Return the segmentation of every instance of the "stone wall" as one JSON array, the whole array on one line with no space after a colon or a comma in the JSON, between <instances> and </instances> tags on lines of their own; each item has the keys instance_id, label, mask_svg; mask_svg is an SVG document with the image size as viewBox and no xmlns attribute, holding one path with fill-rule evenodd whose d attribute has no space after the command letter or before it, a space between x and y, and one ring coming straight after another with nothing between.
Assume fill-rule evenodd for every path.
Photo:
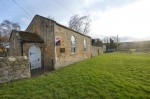
<instances>
[{"instance_id":1,"label":"stone wall","mask_svg":"<svg viewBox=\"0 0 150 99\"><path fill-rule=\"evenodd\" d=\"M44 44L38 46L41 48L42 58L41 56L42 62L42 68L44 68L46 70L53 70L53 68L55 61L55 54L54 50L55 52L54 39L55 39L54 34L54 24L55 22L47 18L37 15L36 15L31 22L26 30L28 32L37 33L40 37L44 39ZM26 46L24 51L29 51L25 49L28 49L28 46L27 48ZM27 53L29 52L24 52Z\"/></svg>"},{"instance_id":2,"label":"stone wall","mask_svg":"<svg viewBox=\"0 0 150 99\"><path fill-rule=\"evenodd\" d=\"M60 37L61 39L60 45L56 46L56 50L55 54L56 60L55 69L57 69L68 65L77 62L90 58L91 58L91 38L88 36L81 34L66 27L56 23L55 28L55 37ZM75 38L76 45L76 49L75 53L71 53L71 37L74 36ZM86 41L86 52L84 49L84 38ZM65 51L61 52L61 50L62 49Z\"/></svg>"},{"instance_id":3,"label":"stone wall","mask_svg":"<svg viewBox=\"0 0 150 99\"><path fill-rule=\"evenodd\" d=\"M101 54L103 54L103 48L101 47L92 46L92 57L97 56Z\"/></svg>"},{"instance_id":4,"label":"stone wall","mask_svg":"<svg viewBox=\"0 0 150 99\"><path fill-rule=\"evenodd\" d=\"M18 57L14 58L16 57L1 58L0 61L0 83L8 82L11 81L19 79L28 78L30 78L31 74L30 73L30 68L28 60L26 56L22 57Z\"/></svg>"},{"instance_id":5,"label":"stone wall","mask_svg":"<svg viewBox=\"0 0 150 99\"><path fill-rule=\"evenodd\" d=\"M87 59L91 57L91 38L89 37L69 29L69 28L66 27L61 25L54 21L44 17L37 15L33 18L33 20L32 21L26 30L28 32L36 33L41 36L44 40L44 44L42 46L43 48L42 53L42 60L43 58L42 67L43 65L44 69L49 70L55 69L72 64L76 62L81 61L85 59ZM71 54L71 36L75 36L77 43L76 53ZM59 46L55 46L55 37L56 37L59 36L62 38L61 41L61 45ZM84 51L83 46L83 40L85 39L87 43L87 49L88 50ZM60 53L60 49L65 49L65 52Z\"/></svg>"},{"instance_id":6,"label":"stone wall","mask_svg":"<svg viewBox=\"0 0 150 99\"><path fill-rule=\"evenodd\" d=\"M19 41L17 37L16 38L16 33L18 33L14 30L13 30L10 38L9 41L10 45L9 43L10 46L9 53L10 56L21 56L20 42Z\"/></svg>"}]
</instances>

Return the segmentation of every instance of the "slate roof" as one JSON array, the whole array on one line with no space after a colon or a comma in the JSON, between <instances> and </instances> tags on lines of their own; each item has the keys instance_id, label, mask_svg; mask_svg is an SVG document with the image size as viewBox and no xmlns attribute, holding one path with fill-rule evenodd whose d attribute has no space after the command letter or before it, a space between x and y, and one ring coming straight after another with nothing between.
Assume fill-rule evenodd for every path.
<instances>
[{"instance_id":1,"label":"slate roof","mask_svg":"<svg viewBox=\"0 0 150 99\"><path fill-rule=\"evenodd\" d=\"M35 43L33 42L38 43L44 43L44 41L38 34L34 33L32 33L24 31L17 31L19 34L19 38L20 36L19 40L20 39L24 42L32 42Z\"/></svg>"}]
</instances>

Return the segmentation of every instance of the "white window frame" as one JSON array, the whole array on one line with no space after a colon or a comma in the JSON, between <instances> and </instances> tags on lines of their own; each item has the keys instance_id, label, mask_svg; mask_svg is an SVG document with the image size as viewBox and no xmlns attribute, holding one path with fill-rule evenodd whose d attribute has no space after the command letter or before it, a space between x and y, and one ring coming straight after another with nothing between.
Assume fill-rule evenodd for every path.
<instances>
[{"instance_id":1,"label":"white window frame","mask_svg":"<svg viewBox=\"0 0 150 99\"><path fill-rule=\"evenodd\" d=\"M71 52L72 54L76 53L76 41L75 36L71 36Z\"/></svg>"},{"instance_id":2,"label":"white window frame","mask_svg":"<svg viewBox=\"0 0 150 99\"><path fill-rule=\"evenodd\" d=\"M85 38L83 41L83 48L84 52L87 51L87 44Z\"/></svg>"}]
</instances>

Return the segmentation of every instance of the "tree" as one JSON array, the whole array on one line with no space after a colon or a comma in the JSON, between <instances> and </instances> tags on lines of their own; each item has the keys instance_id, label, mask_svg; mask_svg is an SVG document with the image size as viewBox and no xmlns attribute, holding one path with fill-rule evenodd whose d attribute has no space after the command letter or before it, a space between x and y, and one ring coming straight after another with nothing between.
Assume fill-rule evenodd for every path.
<instances>
[{"instance_id":1,"label":"tree","mask_svg":"<svg viewBox=\"0 0 150 99\"><path fill-rule=\"evenodd\" d=\"M5 36L5 35L9 36L12 30L20 30L20 25L18 23L14 23L8 20L4 20L0 25L0 34L1 36Z\"/></svg>"},{"instance_id":2,"label":"tree","mask_svg":"<svg viewBox=\"0 0 150 99\"><path fill-rule=\"evenodd\" d=\"M69 24L69 28L70 28L84 34L88 34L90 31L90 25L91 21L90 16L84 16L80 17L77 13L76 15L73 15L70 19Z\"/></svg>"},{"instance_id":3,"label":"tree","mask_svg":"<svg viewBox=\"0 0 150 99\"><path fill-rule=\"evenodd\" d=\"M109 37L107 35L104 39L103 37L103 43L105 43L109 42Z\"/></svg>"},{"instance_id":4,"label":"tree","mask_svg":"<svg viewBox=\"0 0 150 99\"><path fill-rule=\"evenodd\" d=\"M106 49L108 50L109 49L113 49L118 50L119 42L118 35L117 37L113 36L109 37L106 36L103 40L103 41L106 45Z\"/></svg>"},{"instance_id":5,"label":"tree","mask_svg":"<svg viewBox=\"0 0 150 99\"><path fill-rule=\"evenodd\" d=\"M0 22L0 49L3 51L1 52L6 54L7 53L6 46L7 48L9 44L9 40L8 42L10 34L12 30L20 30L20 25L18 23L14 23L8 20L4 20L1 24Z\"/></svg>"},{"instance_id":6,"label":"tree","mask_svg":"<svg viewBox=\"0 0 150 99\"><path fill-rule=\"evenodd\" d=\"M112 49L116 49L116 44L115 44L113 39L111 37L110 39L110 48Z\"/></svg>"},{"instance_id":7,"label":"tree","mask_svg":"<svg viewBox=\"0 0 150 99\"><path fill-rule=\"evenodd\" d=\"M2 36L0 35L0 53L1 53L6 56L6 53L7 53L7 47L8 47L8 39L9 39L9 37L5 35L5 36ZM1 54L0 55L1 55Z\"/></svg>"},{"instance_id":8,"label":"tree","mask_svg":"<svg viewBox=\"0 0 150 99\"><path fill-rule=\"evenodd\" d=\"M103 42L99 39L92 39L92 46L103 47Z\"/></svg>"}]
</instances>

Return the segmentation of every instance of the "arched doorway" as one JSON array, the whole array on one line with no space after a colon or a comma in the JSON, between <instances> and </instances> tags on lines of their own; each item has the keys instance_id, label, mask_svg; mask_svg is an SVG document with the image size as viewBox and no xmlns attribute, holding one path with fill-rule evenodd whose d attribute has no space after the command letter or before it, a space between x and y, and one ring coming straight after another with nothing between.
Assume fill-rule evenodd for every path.
<instances>
[{"instance_id":1,"label":"arched doorway","mask_svg":"<svg viewBox=\"0 0 150 99\"><path fill-rule=\"evenodd\" d=\"M30 47L29 50L29 57L30 65L31 69L41 68L41 51L39 47L35 45L34 45Z\"/></svg>"}]
</instances>

